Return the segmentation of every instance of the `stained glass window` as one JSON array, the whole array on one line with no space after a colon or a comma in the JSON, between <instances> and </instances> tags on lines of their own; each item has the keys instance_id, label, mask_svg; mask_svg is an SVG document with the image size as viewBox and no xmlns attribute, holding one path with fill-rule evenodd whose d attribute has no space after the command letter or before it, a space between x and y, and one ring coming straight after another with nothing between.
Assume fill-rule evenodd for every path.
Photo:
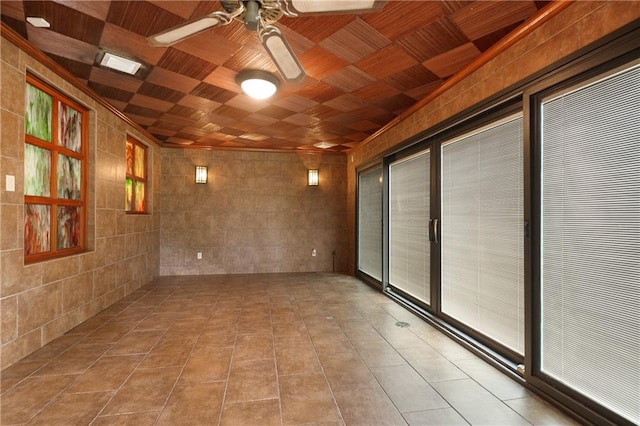
<instances>
[{"instance_id":1,"label":"stained glass window","mask_svg":"<svg viewBox=\"0 0 640 426\"><path fill-rule=\"evenodd\" d=\"M125 201L125 210L129 213L142 213L146 212L146 197L147 175L147 153L146 146L129 136L126 143L126 150L125 154L126 160Z\"/></svg>"},{"instance_id":2,"label":"stained glass window","mask_svg":"<svg viewBox=\"0 0 640 426\"><path fill-rule=\"evenodd\" d=\"M86 124L87 110L54 89L29 75L26 80L25 99L24 190L24 251L26 263L76 253L84 250L84 234L85 206L84 181L86 173Z\"/></svg>"}]
</instances>

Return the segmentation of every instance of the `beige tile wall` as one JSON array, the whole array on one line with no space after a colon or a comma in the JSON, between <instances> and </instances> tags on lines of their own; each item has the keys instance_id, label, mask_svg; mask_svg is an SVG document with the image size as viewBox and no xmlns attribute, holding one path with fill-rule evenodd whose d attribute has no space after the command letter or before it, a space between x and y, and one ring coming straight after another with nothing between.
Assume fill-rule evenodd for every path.
<instances>
[{"instance_id":1,"label":"beige tile wall","mask_svg":"<svg viewBox=\"0 0 640 426\"><path fill-rule=\"evenodd\" d=\"M346 271L346 168L344 155L186 150L162 148L161 200L161 275L333 271ZM209 182L205 185L193 183L195 165L204 165L209 167ZM306 186L307 168L319 168L320 184L316 187ZM203 260L196 260L197 251L203 252ZM310 255L315 247L317 256Z\"/></svg>"},{"instance_id":2,"label":"beige tile wall","mask_svg":"<svg viewBox=\"0 0 640 426\"><path fill-rule=\"evenodd\" d=\"M640 18L640 0L628 1L580 1L572 4L531 33L440 96L377 137L355 148L348 156L348 198L347 213L349 228L348 270L355 270L355 189L357 168L374 160L409 138L477 104L504 89L510 87L550 66L582 48L631 22Z\"/></svg>"},{"instance_id":3,"label":"beige tile wall","mask_svg":"<svg viewBox=\"0 0 640 426\"><path fill-rule=\"evenodd\" d=\"M159 237L158 194L152 192L149 202L152 214L133 216L124 214L125 139L128 132L149 145L153 191L159 187L160 160L159 148L132 127L4 38L2 38L0 48L1 57L0 146L0 250L1 368L8 366L112 304L158 275L159 269ZM24 82L27 69L89 108L91 112L90 124L88 200L88 249L87 253L24 266L23 247L23 208ZM16 179L16 192L6 192L5 175L13 175Z\"/></svg>"}]
</instances>

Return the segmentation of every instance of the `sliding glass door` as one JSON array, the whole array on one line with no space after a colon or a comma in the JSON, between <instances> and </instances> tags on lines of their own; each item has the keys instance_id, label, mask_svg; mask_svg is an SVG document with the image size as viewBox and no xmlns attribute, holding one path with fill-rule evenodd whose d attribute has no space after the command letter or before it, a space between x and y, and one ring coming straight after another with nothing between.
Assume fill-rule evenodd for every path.
<instances>
[{"instance_id":1,"label":"sliding glass door","mask_svg":"<svg viewBox=\"0 0 640 426\"><path fill-rule=\"evenodd\" d=\"M541 223L539 255L540 259L540 313L539 372L551 382L565 386L600 403L626 420L640 424L640 64L622 71L617 70L607 77L589 81L543 96L539 105L541 121L540 142L541 171L539 196Z\"/></svg>"},{"instance_id":2,"label":"sliding glass door","mask_svg":"<svg viewBox=\"0 0 640 426\"><path fill-rule=\"evenodd\" d=\"M383 243L382 234L383 229L382 216L383 203L382 198L383 194L382 189L382 168L379 166L372 169L361 172L358 176L358 270L367 274L378 281L382 281L382 268L383 256L382 247Z\"/></svg>"},{"instance_id":3,"label":"sliding glass door","mask_svg":"<svg viewBox=\"0 0 640 426\"><path fill-rule=\"evenodd\" d=\"M431 301L430 290L430 258L431 254L429 236L431 187L430 182L430 170L431 154L429 148L419 152L391 162L388 167L389 177L389 285L428 305Z\"/></svg>"},{"instance_id":4,"label":"sliding glass door","mask_svg":"<svg viewBox=\"0 0 640 426\"><path fill-rule=\"evenodd\" d=\"M441 204L442 208L441 277L441 312L520 355L524 354L524 283L523 218L523 145L522 114L492 122L481 128L441 143Z\"/></svg>"}]
</instances>

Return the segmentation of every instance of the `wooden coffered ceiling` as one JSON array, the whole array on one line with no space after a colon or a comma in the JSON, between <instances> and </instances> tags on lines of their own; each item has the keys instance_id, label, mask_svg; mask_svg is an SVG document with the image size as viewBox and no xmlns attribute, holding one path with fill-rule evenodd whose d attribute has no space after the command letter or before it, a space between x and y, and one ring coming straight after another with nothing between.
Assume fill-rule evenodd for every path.
<instances>
[{"instance_id":1,"label":"wooden coffered ceiling","mask_svg":"<svg viewBox=\"0 0 640 426\"><path fill-rule=\"evenodd\" d=\"M149 46L145 37L221 8L219 1L118 1L101 0L1 1L2 22L74 75L80 81L155 137L162 146L264 150L317 150L313 144L326 141L335 145L328 151L343 152L355 146L423 98L537 12L547 2L522 0L518 1L387 1L381 12L358 15L322 15L280 19L277 23L298 57L307 74L302 83L282 84L274 97L259 102L243 94L234 79L242 69L263 69L279 74L255 35L239 22L212 29L167 48ZM134 77L99 67L95 59L106 51L137 59L144 63L144 70ZM28 16L44 17L51 24L51 28L37 28L25 22Z\"/></svg>"}]
</instances>

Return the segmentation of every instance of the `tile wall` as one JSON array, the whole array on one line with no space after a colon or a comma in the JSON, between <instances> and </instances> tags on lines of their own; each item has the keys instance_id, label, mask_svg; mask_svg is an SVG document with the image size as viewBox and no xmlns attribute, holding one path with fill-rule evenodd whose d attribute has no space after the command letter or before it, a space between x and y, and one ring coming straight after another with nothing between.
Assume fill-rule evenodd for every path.
<instances>
[{"instance_id":1,"label":"tile wall","mask_svg":"<svg viewBox=\"0 0 640 426\"><path fill-rule=\"evenodd\" d=\"M0 148L0 256L1 368L10 365L152 280L159 273L159 217L156 211L159 207L157 191L160 169L160 149L141 133L3 37L0 46L1 57ZM25 265L23 254L23 218L24 86L27 69L90 109L88 199L87 221L89 250L85 253L54 260ZM124 214L125 188L125 137L129 133L148 145L151 175L150 214L133 216ZM15 176L16 191L6 191L5 175Z\"/></svg>"},{"instance_id":2,"label":"tile wall","mask_svg":"<svg viewBox=\"0 0 640 426\"><path fill-rule=\"evenodd\" d=\"M186 150L162 148L162 171L160 195L162 201L161 212L160 275L187 275L284 272L346 271L346 160L344 155ZM208 166L208 184L194 184L195 165ZM319 169L320 182L318 186L307 186L307 168ZM202 260L197 259L197 252L202 252Z\"/></svg>"}]
</instances>

